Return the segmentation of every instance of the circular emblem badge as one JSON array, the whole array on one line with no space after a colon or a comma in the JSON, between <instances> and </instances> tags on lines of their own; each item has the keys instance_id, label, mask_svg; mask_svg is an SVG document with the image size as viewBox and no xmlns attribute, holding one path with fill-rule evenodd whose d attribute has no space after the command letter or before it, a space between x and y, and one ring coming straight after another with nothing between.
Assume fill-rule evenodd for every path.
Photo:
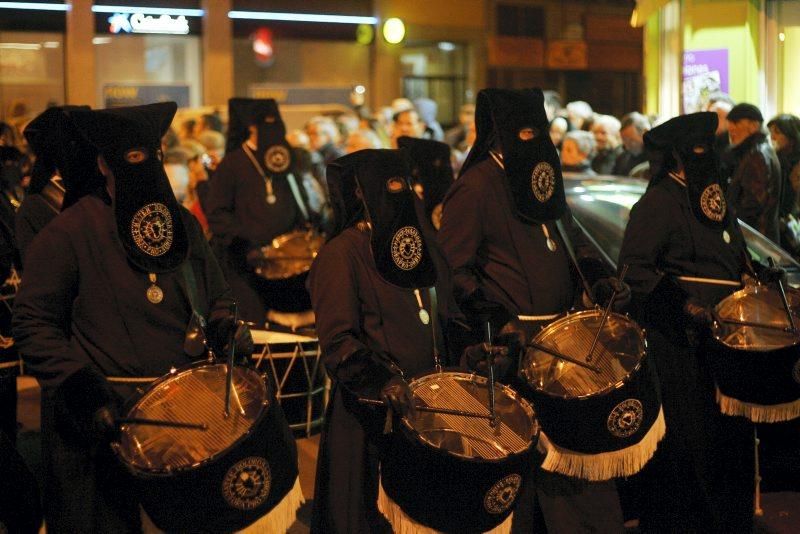
<instances>
[{"instance_id":1,"label":"circular emblem badge","mask_svg":"<svg viewBox=\"0 0 800 534\"><path fill-rule=\"evenodd\" d=\"M271 484L271 471L265 458L252 456L241 460L228 469L222 483L222 491L224 499L230 506L242 510L251 510L263 504L269 495Z\"/></svg>"},{"instance_id":2,"label":"circular emblem badge","mask_svg":"<svg viewBox=\"0 0 800 534\"><path fill-rule=\"evenodd\" d=\"M273 173L282 173L288 169L290 162L290 157L288 149L284 146L280 145L275 145L269 148L268 148L264 157L266 166L269 171Z\"/></svg>"},{"instance_id":3,"label":"circular emblem badge","mask_svg":"<svg viewBox=\"0 0 800 534\"><path fill-rule=\"evenodd\" d=\"M518 474L511 474L496 482L484 497L484 506L487 511L492 514L500 514L506 511L513 505L522 483L522 477Z\"/></svg>"},{"instance_id":4,"label":"circular emblem badge","mask_svg":"<svg viewBox=\"0 0 800 534\"><path fill-rule=\"evenodd\" d=\"M553 168L548 162L540 162L534 169L531 176L531 186L535 197L538 201L543 203L550 199L554 191L555 181L555 173Z\"/></svg>"},{"instance_id":5,"label":"circular emblem badge","mask_svg":"<svg viewBox=\"0 0 800 534\"><path fill-rule=\"evenodd\" d=\"M799 385L800 383L800 359L798 359L793 368L793 378Z\"/></svg>"},{"instance_id":6,"label":"circular emblem badge","mask_svg":"<svg viewBox=\"0 0 800 534\"><path fill-rule=\"evenodd\" d=\"M717 184L712 184L705 188L701 195L700 202L701 208L705 216L711 220L717 222L721 222L726 214L726 202L720 186Z\"/></svg>"},{"instance_id":7,"label":"circular emblem badge","mask_svg":"<svg viewBox=\"0 0 800 534\"><path fill-rule=\"evenodd\" d=\"M608 416L607 423L607 427L610 433L616 437L621 438L625 438L631 436L640 428L643 418L644 412L642 403L637 399L630 398L623 401L616 405Z\"/></svg>"},{"instance_id":8,"label":"circular emblem badge","mask_svg":"<svg viewBox=\"0 0 800 534\"><path fill-rule=\"evenodd\" d=\"M415 227L407 226L398 230L393 237L391 244L391 253L394 263L402 270L407 271L415 268L420 262L422 258L422 240L419 232Z\"/></svg>"},{"instance_id":9,"label":"circular emblem badge","mask_svg":"<svg viewBox=\"0 0 800 534\"><path fill-rule=\"evenodd\" d=\"M140 250L151 256L158 257L166 253L171 247L173 240L173 228L172 217L165 205L160 203L151 203L142 207L135 213L131 223L131 232L134 242Z\"/></svg>"}]
</instances>

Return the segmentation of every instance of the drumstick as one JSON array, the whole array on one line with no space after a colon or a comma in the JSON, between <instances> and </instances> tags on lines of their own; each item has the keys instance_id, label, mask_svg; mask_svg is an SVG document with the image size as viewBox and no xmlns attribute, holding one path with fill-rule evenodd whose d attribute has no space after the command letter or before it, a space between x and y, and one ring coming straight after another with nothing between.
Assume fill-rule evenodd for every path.
<instances>
[{"instance_id":1,"label":"drumstick","mask_svg":"<svg viewBox=\"0 0 800 534\"><path fill-rule=\"evenodd\" d=\"M452 415L466 417L479 418L491 420L493 418L491 414L481 414L474 412L427 406L423 405L416 405L414 408L418 411L448 415ZM359 397L358 402L362 404L376 406L387 406L385 401Z\"/></svg>"},{"instance_id":2,"label":"drumstick","mask_svg":"<svg viewBox=\"0 0 800 534\"><path fill-rule=\"evenodd\" d=\"M486 321L486 339L487 357L487 361L489 369L489 378L487 383L489 404L489 409L491 417L490 424L492 427L496 427L497 419L496 420L495 401L495 394L494 387L495 383L494 366L494 351L492 351L492 338L491 321Z\"/></svg>"},{"instance_id":3,"label":"drumstick","mask_svg":"<svg viewBox=\"0 0 800 534\"><path fill-rule=\"evenodd\" d=\"M768 329L779 330L785 332L792 332L791 327L786 327L775 325L732 319L720 318L721 322L734 325Z\"/></svg>"},{"instance_id":4,"label":"drumstick","mask_svg":"<svg viewBox=\"0 0 800 534\"><path fill-rule=\"evenodd\" d=\"M204 423L193 423L179 422L163 420L143 418L118 418L114 421L119 425L142 425L168 427L191 429L200 430L204 431L208 429L208 425Z\"/></svg>"},{"instance_id":5,"label":"drumstick","mask_svg":"<svg viewBox=\"0 0 800 534\"><path fill-rule=\"evenodd\" d=\"M527 346L549 354L557 358L579 366L597 373L601 373L601 369L566 355L552 348L531 341L525 345Z\"/></svg>"},{"instance_id":6,"label":"drumstick","mask_svg":"<svg viewBox=\"0 0 800 534\"><path fill-rule=\"evenodd\" d=\"M778 278L777 283L783 306L790 323L792 332L796 334L797 330L793 315L790 308L782 282L780 278ZM775 263L771 255L768 259L769 266L775 268Z\"/></svg>"},{"instance_id":7,"label":"drumstick","mask_svg":"<svg viewBox=\"0 0 800 534\"><path fill-rule=\"evenodd\" d=\"M602 316L598 329L586 358L586 362L591 362L593 358L593 354L604 326L606 322L614 301L617 295L616 288L612 293L612 294ZM622 284L626 275L629 266L625 264L622 269L619 280L620 284Z\"/></svg>"},{"instance_id":8,"label":"drumstick","mask_svg":"<svg viewBox=\"0 0 800 534\"><path fill-rule=\"evenodd\" d=\"M717 279L700 277L686 276L675 276L675 279L680 281L698 283L712 285L720 285L734 287L741 287L742 283L738 281L727 280L723 279Z\"/></svg>"}]
</instances>

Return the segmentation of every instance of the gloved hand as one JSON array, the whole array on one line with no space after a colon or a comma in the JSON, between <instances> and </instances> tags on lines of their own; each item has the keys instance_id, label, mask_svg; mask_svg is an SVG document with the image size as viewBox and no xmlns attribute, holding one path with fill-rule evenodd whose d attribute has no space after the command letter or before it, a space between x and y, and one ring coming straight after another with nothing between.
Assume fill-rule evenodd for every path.
<instances>
[{"instance_id":1,"label":"gloved hand","mask_svg":"<svg viewBox=\"0 0 800 534\"><path fill-rule=\"evenodd\" d=\"M108 404L95 411L92 417L91 428L92 435L95 440L102 443L109 443L119 441L120 437L120 431L119 426L116 421L118 417L118 412L115 404Z\"/></svg>"},{"instance_id":2,"label":"gloved hand","mask_svg":"<svg viewBox=\"0 0 800 534\"><path fill-rule=\"evenodd\" d=\"M513 316L506 310L504 306L496 302L486 299L483 295L482 291L478 289L462 302L459 306L463 312L473 324L479 324L482 326L487 322L491 322L496 325L501 325L507 323Z\"/></svg>"},{"instance_id":3,"label":"gloved hand","mask_svg":"<svg viewBox=\"0 0 800 534\"><path fill-rule=\"evenodd\" d=\"M766 266L759 271L757 275L759 281L764 284L768 284L775 283L780 280L780 281L785 283L786 270L778 266Z\"/></svg>"},{"instance_id":4,"label":"gloved hand","mask_svg":"<svg viewBox=\"0 0 800 534\"><path fill-rule=\"evenodd\" d=\"M234 300L227 298L223 298L218 300L212 305L209 315L207 330L208 343L218 355L227 355L230 349L229 343L233 335L235 351L237 355L247 358L253 353L253 342L251 333L248 326L236 318L236 304Z\"/></svg>"},{"instance_id":5,"label":"gloved hand","mask_svg":"<svg viewBox=\"0 0 800 534\"><path fill-rule=\"evenodd\" d=\"M411 416L412 418L416 415L413 394L407 382L400 375L393 375L382 388L380 394L381 398L391 410L403 417Z\"/></svg>"},{"instance_id":6,"label":"gloved hand","mask_svg":"<svg viewBox=\"0 0 800 534\"><path fill-rule=\"evenodd\" d=\"M607 306L613 292L616 291L616 295L613 306L613 310L618 312L625 310L630 303L631 299L631 290L629 285L621 281L615 277L608 277L597 280L593 285L591 289L591 298L593 302L603 307Z\"/></svg>"},{"instance_id":7,"label":"gloved hand","mask_svg":"<svg viewBox=\"0 0 800 534\"><path fill-rule=\"evenodd\" d=\"M717 318L715 312L709 307L705 305L696 298L694 297L689 297L683 305L683 310L686 316L697 326L707 328L711 327L714 322Z\"/></svg>"},{"instance_id":8,"label":"gloved hand","mask_svg":"<svg viewBox=\"0 0 800 534\"><path fill-rule=\"evenodd\" d=\"M265 259L264 255L260 247L249 250L246 255L246 262L249 267L254 269L261 266Z\"/></svg>"},{"instance_id":9,"label":"gloved hand","mask_svg":"<svg viewBox=\"0 0 800 534\"><path fill-rule=\"evenodd\" d=\"M515 367L523 351L526 340L526 334L518 320L512 320L507 323L494 338L491 345L484 343L475 344L467 347L462 356L462 365L481 376L489 377L489 357L492 356L496 379L500 380L508 374L509 370Z\"/></svg>"}]
</instances>

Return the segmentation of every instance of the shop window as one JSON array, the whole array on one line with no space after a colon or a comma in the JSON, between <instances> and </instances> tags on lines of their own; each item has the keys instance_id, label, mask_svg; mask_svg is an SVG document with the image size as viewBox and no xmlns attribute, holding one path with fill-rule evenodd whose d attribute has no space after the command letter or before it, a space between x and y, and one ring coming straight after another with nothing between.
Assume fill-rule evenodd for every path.
<instances>
[{"instance_id":1,"label":"shop window","mask_svg":"<svg viewBox=\"0 0 800 534\"><path fill-rule=\"evenodd\" d=\"M403 96L410 99L423 98L430 98L438 104L437 121L446 126L454 124L458 121L459 107L472 99L468 82L468 50L466 45L447 42L405 45L400 58L402 73Z\"/></svg>"}]
</instances>

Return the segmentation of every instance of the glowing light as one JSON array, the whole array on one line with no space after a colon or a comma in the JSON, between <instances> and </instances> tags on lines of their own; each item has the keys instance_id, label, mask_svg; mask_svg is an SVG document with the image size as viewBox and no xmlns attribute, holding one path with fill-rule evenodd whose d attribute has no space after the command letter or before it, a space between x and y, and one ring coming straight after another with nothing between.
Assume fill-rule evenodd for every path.
<instances>
[{"instance_id":1,"label":"glowing light","mask_svg":"<svg viewBox=\"0 0 800 534\"><path fill-rule=\"evenodd\" d=\"M457 47L457 45L451 42L442 41L444 42L439 42L438 45L439 50L446 52L450 52L454 51Z\"/></svg>"},{"instance_id":2,"label":"glowing light","mask_svg":"<svg viewBox=\"0 0 800 534\"><path fill-rule=\"evenodd\" d=\"M398 18L389 18L384 22L382 32L385 41L390 44L398 44L404 40L406 31L405 26L402 20Z\"/></svg>"},{"instance_id":3,"label":"glowing light","mask_svg":"<svg viewBox=\"0 0 800 534\"><path fill-rule=\"evenodd\" d=\"M259 20L264 20L294 22L340 23L345 24L377 24L377 18L373 17L317 14L295 13L271 12L249 11L239 11L235 10L228 13L228 17L232 19Z\"/></svg>"},{"instance_id":4,"label":"glowing light","mask_svg":"<svg viewBox=\"0 0 800 534\"><path fill-rule=\"evenodd\" d=\"M354 90L355 93L359 94L363 94L366 92L366 88L362 85L356 85L353 90Z\"/></svg>"},{"instance_id":5,"label":"glowing light","mask_svg":"<svg viewBox=\"0 0 800 534\"><path fill-rule=\"evenodd\" d=\"M56 41L46 41L42 43L43 48L53 49L58 48L60 47L60 43Z\"/></svg>"},{"instance_id":6,"label":"glowing light","mask_svg":"<svg viewBox=\"0 0 800 534\"><path fill-rule=\"evenodd\" d=\"M42 47L42 45L37 43L12 43L0 43L0 49L30 50L40 50Z\"/></svg>"},{"instance_id":7,"label":"glowing light","mask_svg":"<svg viewBox=\"0 0 800 534\"><path fill-rule=\"evenodd\" d=\"M113 41L111 37L93 37L91 42L95 45L98 45L109 44Z\"/></svg>"},{"instance_id":8,"label":"glowing light","mask_svg":"<svg viewBox=\"0 0 800 534\"><path fill-rule=\"evenodd\" d=\"M167 8L134 6L126 6L92 5L92 12L97 13L125 14L144 13L151 15L183 16L192 17L202 17L204 14L204 10L200 9Z\"/></svg>"},{"instance_id":9,"label":"glowing light","mask_svg":"<svg viewBox=\"0 0 800 534\"><path fill-rule=\"evenodd\" d=\"M16 9L27 10L50 11L63 11L65 12L69 10L69 5L61 3L45 3L23 2L0 2L0 9Z\"/></svg>"},{"instance_id":10,"label":"glowing light","mask_svg":"<svg viewBox=\"0 0 800 534\"><path fill-rule=\"evenodd\" d=\"M784 42L786 37L784 32L780 32L778 35L778 38L780 42Z\"/></svg>"}]
</instances>

